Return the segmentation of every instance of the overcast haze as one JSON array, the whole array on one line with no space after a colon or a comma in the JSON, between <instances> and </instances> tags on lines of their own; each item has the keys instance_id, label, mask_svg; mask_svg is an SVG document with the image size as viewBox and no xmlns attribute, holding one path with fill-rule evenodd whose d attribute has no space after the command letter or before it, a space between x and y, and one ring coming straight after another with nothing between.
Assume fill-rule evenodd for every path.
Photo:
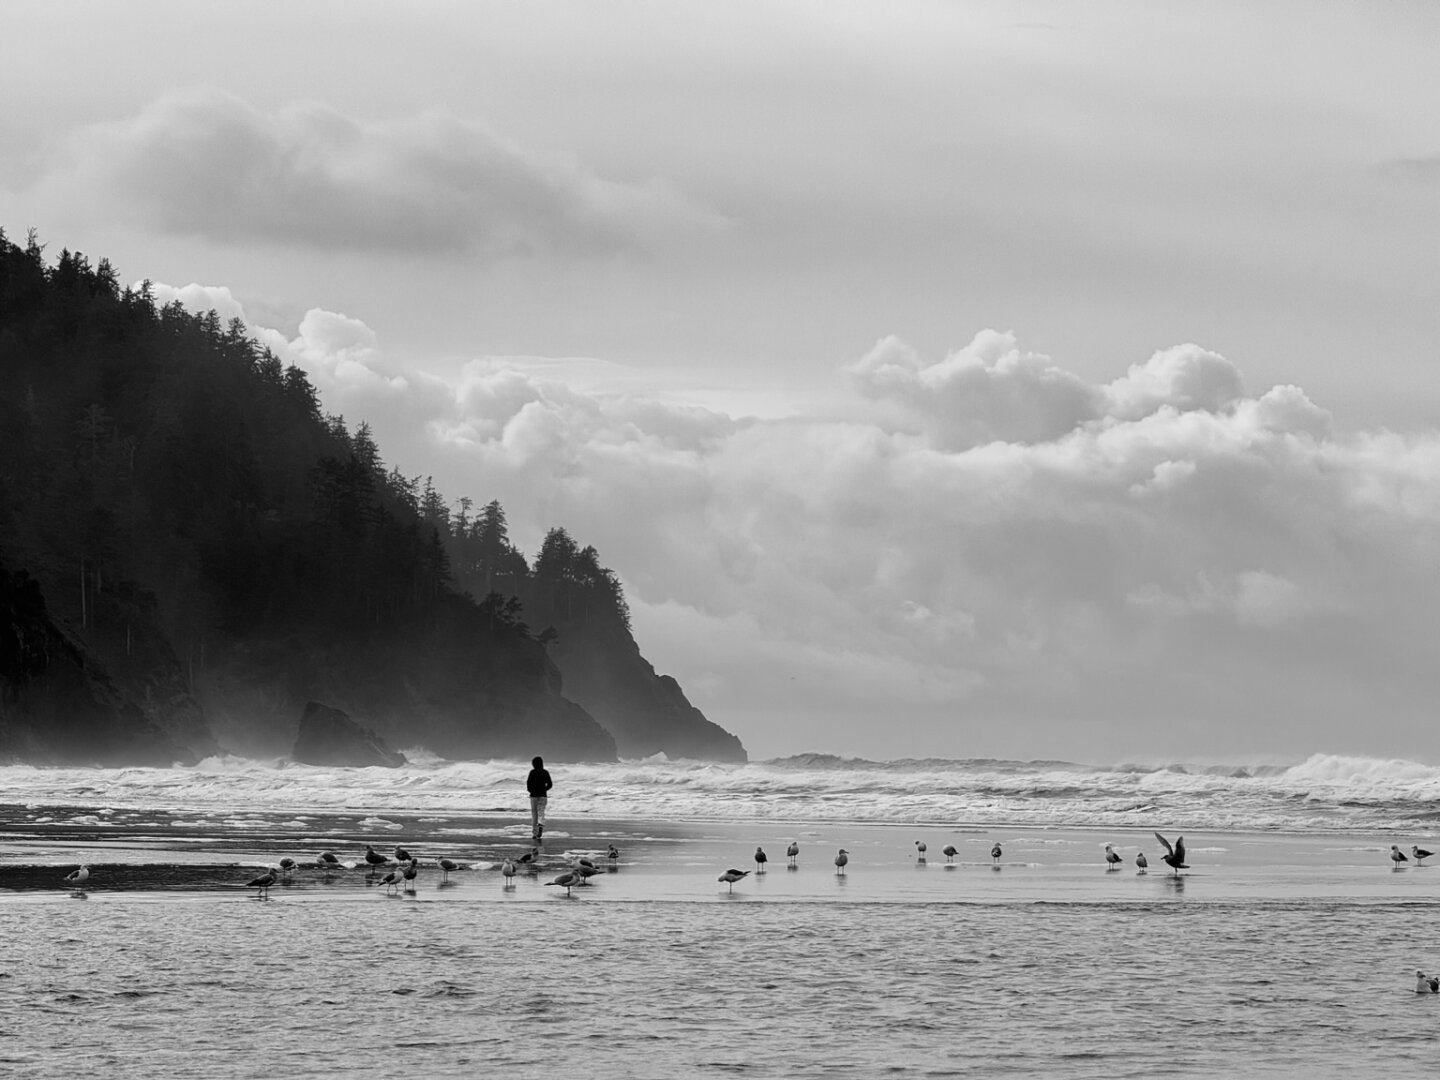
<instances>
[{"instance_id":1,"label":"overcast haze","mask_svg":"<svg viewBox=\"0 0 1440 1080\"><path fill-rule=\"evenodd\" d=\"M1294 758L1325 750L1436 760L1440 527L1440 296L1440 9L1431 4L694 4L141 3L18 3L0 17L0 226L114 262L124 281L153 280L159 297L236 316L319 387L325 411L372 424L387 463L433 481L451 500L502 501L517 545L532 557L548 527L562 524L622 577L642 652L758 758L809 750L876 757L983 755L1113 760Z\"/></svg>"}]
</instances>

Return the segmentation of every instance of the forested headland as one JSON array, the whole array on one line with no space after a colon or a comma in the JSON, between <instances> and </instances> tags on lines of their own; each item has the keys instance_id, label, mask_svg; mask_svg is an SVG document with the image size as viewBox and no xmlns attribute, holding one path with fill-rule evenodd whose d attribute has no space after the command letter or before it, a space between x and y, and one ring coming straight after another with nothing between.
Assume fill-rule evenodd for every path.
<instances>
[{"instance_id":1,"label":"forested headland","mask_svg":"<svg viewBox=\"0 0 1440 1080\"><path fill-rule=\"evenodd\" d=\"M419 746L450 759L532 756L576 760L652 755L744 760L740 742L694 709L673 679L657 675L639 652L620 580L559 524L550 530L532 563L511 543L501 504L442 496L431 481L386 464L367 424L328 414L306 375L257 343L242 322L158 304L147 286L123 288L111 263L64 249L52 261L33 232L22 246L0 232L0 758L13 761L169 764L225 751L252 756L285 756L307 701L343 709L397 747Z\"/></svg>"}]
</instances>

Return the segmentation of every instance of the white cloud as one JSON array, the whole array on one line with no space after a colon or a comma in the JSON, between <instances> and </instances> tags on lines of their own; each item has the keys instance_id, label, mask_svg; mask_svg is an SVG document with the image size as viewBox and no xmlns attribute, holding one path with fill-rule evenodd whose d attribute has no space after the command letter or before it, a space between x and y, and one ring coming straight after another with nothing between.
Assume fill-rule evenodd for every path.
<instances>
[{"instance_id":1,"label":"white cloud","mask_svg":"<svg viewBox=\"0 0 1440 1080\"><path fill-rule=\"evenodd\" d=\"M475 122L437 111L386 121L359 120L318 102L295 102L268 113L227 92L202 87L164 95L127 119L90 125L72 134L39 183L76 201L113 202L144 225L175 233L237 243L258 241L333 249L505 256L561 251L603 253L644 250L699 231L723 229L721 216L693 202L661 178L609 179L567 156L525 148Z\"/></svg>"}]
</instances>

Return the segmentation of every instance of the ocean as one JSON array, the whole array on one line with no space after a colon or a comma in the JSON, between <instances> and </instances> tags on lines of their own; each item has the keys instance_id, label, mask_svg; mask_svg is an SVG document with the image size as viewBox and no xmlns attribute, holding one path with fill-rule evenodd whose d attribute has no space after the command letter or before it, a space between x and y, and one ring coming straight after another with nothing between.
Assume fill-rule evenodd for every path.
<instances>
[{"instance_id":1,"label":"ocean","mask_svg":"<svg viewBox=\"0 0 1440 1080\"><path fill-rule=\"evenodd\" d=\"M814 755L737 766L660 760L557 766L546 834L533 863L507 882L499 867L531 849L522 762L448 763L411 750L406 769L328 769L223 758L174 769L0 768L0 933L0 1071L30 1075L335 1077L390 1071L429 1077L595 1075L1154 1077L1416 1075L1433 1070L1440 994L1415 994L1415 972L1440 973L1440 942L1430 930L1440 897L1440 865L1392 862L1391 847L1440 849L1440 767L1318 754L1298 763L1121 765L993 761L869 762ZM388 889L362 859L367 845L391 857L399 844L420 860L414 882ZM583 855L600 868L588 885L568 889L549 883ZM1186 843L1188 870L1165 867L1155 833ZM245 884L288 856L298 867L264 893ZM314 863L329 850L349 866L326 873ZM91 875L78 889L63 878L83 863ZM749 872L732 886L717 879L730 866ZM440 857L465 865L445 874Z\"/></svg>"}]
</instances>

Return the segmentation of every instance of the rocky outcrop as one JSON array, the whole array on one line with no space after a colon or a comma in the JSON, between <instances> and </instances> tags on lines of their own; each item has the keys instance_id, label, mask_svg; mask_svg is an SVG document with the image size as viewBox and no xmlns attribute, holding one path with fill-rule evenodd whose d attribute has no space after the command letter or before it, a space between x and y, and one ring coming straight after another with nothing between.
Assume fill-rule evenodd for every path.
<instances>
[{"instance_id":1,"label":"rocky outcrop","mask_svg":"<svg viewBox=\"0 0 1440 1080\"><path fill-rule=\"evenodd\" d=\"M86 640L52 618L40 584L23 570L12 572L0 564L0 757L38 764L166 766L197 761L197 753L155 720L162 715L178 728L190 728L199 707L181 690L172 701L160 702L122 677L113 677ZM171 672L156 676L173 691L177 677ZM202 724L197 740L204 751L212 748Z\"/></svg>"},{"instance_id":2,"label":"rocky outcrop","mask_svg":"<svg viewBox=\"0 0 1440 1080\"><path fill-rule=\"evenodd\" d=\"M399 767L408 763L403 754L391 750L375 732L355 721L346 713L311 700L306 705L300 721L292 755L294 762L311 765L348 767Z\"/></svg>"},{"instance_id":3,"label":"rocky outcrop","mask_svg":"<svg viewBox=\"0 0 1440 1080\"><path fill-rule=\"evenodd\" d=\"M565 692L613 734L620 756L637 759L663 752L667 757L744 762L749 758L739 738L709 720L689 702L675 678L658 674L643 656L629 631L617 623L597 620L562 626L550 651L564 679Z\"/></svg>"}]
</instances>

